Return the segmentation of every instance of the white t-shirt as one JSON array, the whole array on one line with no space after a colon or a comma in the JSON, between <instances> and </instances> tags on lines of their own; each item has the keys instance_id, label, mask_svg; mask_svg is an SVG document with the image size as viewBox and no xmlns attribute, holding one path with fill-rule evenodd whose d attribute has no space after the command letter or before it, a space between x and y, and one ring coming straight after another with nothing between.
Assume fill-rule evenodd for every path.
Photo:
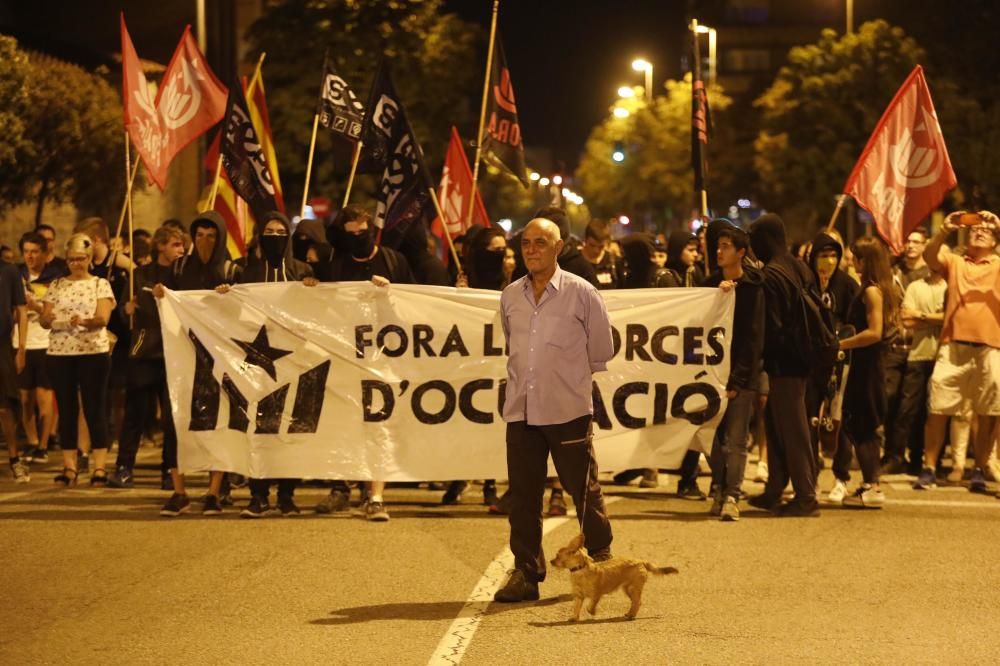
<instances>
[{"instance_id":1,"label":"white t-shirt","mask_svg":"<svg viewBox=\"0 0 1000 666\"><path fill-rule=\"evenodd\" d=\"M43 350L49 347L49 331L43 328L40 323L40 315L28 308L27 313L28 327L26 341L26 350ZM49 285L31 282L26 287L32 294L36 302L43 302ZM15 321L12 333L12 346L16 349L18 345L18 325ZM29 279L35 279L40 276L29 274Z\"/></svg>"},{"instance_id":2,"label":"white t-shirt","mask_svg":"<svg viewBox=\"0 0 1000 666\"><path fill-rule=\"evenodd\" d=\"M75 314L83 319L93 317L96 313L98 300L102 298L111 299L113 308L116 302L108 280L93 276L81 280L59 279L51 284L43 302L53 304L54 322L50 330L48 355L88 355L108 352L110 348L106 327L94 330L89 330L79 326L70 328L69 321Z\"/></svg>"}]
</instances>

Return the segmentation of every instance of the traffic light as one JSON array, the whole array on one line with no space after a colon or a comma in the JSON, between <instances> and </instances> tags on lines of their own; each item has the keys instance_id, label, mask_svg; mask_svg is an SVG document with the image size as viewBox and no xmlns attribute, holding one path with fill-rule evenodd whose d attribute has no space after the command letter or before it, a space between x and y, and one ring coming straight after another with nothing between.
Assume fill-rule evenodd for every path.
<instances>
[{"instance_id":1,"label":"traffic light","mask_svg":"<svg viewBox=\"0 0 1000 666\"><path fill-rule=\"evenodd\" d=\"M625 149L623 141L615 141L612 156L613 161L617 163L622 163L625 159Z\"/></svg>"}]
</instances>

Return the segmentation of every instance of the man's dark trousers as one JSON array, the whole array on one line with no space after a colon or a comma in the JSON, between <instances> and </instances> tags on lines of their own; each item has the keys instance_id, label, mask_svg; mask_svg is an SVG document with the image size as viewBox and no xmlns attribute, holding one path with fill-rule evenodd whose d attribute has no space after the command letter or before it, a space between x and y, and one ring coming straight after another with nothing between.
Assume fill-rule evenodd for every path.
<instances>
[{"instance_id":1,"label":"man's dark trousers","mask_svg":"<svg viewBox=\"0 0 1000 666\"><path fill-rule=\"evenodd\" d=\"M542 510L548 460L550 452L563 489L571 495L578 512L584 504L584 488L587 487L586 512L582 524L586 547L592 555L610 547L612 532L598 479L598 470L592 447L591 416L587 415L562 424L532 426L523 421L508 423L506 435L508 470L512 504L509 520L511 530L510 547L515 559L515 568L520 569L529 580L539 582L545 579L546 564L542 546Z\"/></svg>"},{"instance_id":2,"label":"man's dark trousers","mask_svg":"<svg viewBox=\"0 0 1000 666\"><path fill-rule=\"evenodd\" d=\"M769 477L764 494L775 500L780 500L785 487L791 479L796 501L813 503L816 499L816 481L818 473L818 463L811 444L805 404L807 378L771 376L769 397L765 417L767 433Z\"/></svg>"}]
</instances>

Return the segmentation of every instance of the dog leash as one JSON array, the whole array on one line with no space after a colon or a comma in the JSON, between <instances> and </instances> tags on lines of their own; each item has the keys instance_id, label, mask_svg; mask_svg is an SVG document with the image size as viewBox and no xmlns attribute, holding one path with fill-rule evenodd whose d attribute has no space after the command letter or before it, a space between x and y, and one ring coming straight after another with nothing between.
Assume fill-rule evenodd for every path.
<instances>
[{"instance_id":1,"label":"dog leash","mask_svg":"<svg viewBox=\"0 0 1000 666\"><path fill-rule=\"evenodd\" d=\"M587 444L588 442L588 460L584 482L584 491L582 495L581 510L578 514L579 521L580 533L584 538L584 544L586 544L586 536L584 532L584 524L586 513L587 498L589 493L589 475L593 458L592 427L592 423L588 431Z\"/></svg>"}]
</instances>

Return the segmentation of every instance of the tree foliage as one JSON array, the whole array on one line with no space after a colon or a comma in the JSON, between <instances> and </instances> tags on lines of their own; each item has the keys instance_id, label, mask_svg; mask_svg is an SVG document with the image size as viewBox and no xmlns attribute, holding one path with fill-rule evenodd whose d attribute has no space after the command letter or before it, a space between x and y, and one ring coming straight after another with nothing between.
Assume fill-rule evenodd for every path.
<instances>
[{"instance_id":1,"label":"tree foliage","mask_svg":"<svg viewBox=\"0 0 1000 666\"><path fill-rule=\"evenodd\" d=\"M30 154L31 145L25 138L25 119L28 96L28 86L29 68L26 54L18 50L16 41L12 38L0 35L0 210L29 196L30 192L21 178L17 178L18 163Z\"/></svg>"},{"instance_id":2,"label":"tree foliage","mask_svg":"<svg viewBox=\"0 0 1000 666\"><path fill-rule=\"evenodd\" d=\"M433 174L439 172L451 125L456 125L465 137L475 134L470 99L476 99L486 60L477 57L476 46L482 35L481 29L441 10L442 0L291 0L271 5L249 31L252 59L265 51L264 77L282 181L287 192L302 192L313 116L321 82L324 51L328 51L334 67L364 103L379 59L385 57L391 65L394 80ZM333 163L329 133L320 127L310 191L340 197L350 165ZM373 179L361 179L354 185L359 195L372 192Z\"/></svg>"},{"instance_id":3,"label":"tree foliage","mask_svg":"<svg viewBox=\"0 0 1000 666\"><path fill-rule=\"evenodd\" d=\"M611 115L592 130L576 173L577 183L591 210L599 216L613 216L624 212L634 218L645 220L647 227L660 229L667 223L681 221L694 207L693 175L691 164L691 84L689 75L684 81L667 80L665 94L654 98L651 105L640 99L622 100L618 103L631 111L626 119ZM707 91L715 128L710 139L708 187L711 192L717 192L720 200L727 196L721 193L731 188L731 172L725 166L731 147L731 133L725 122L725 110L732 102L718 86ZM621 163L613 161L612 155L618 142L624 146L625 158Z\"/></svg>"},{"instance_id":4,"label":"tree foliage","mask_svg":"<svg viewBox=\"0 0 1000 666\"><path fill-rule=\"evenodd\" d=\"M762 189L760 202L766 208L779 210L788 224L803 233L811 231L820 219L831 213L835 195L839 193L886 107L911 70L926 58L923 49L900 29L880 20L866 23L854 34L842 35L826 29L817 43L790 49L786 66L782 67L771 86L754 103L761 112L761 130L755 142L755 165ZM968 151L964 126L970 116L980 117L976 102L959 97L952 81L930 71L927 76L952 160Z\"/></svg>"},{"instance_id":5,"label":"tree foliage","mask_svg":"<svg viewBox=\"0 0 1000 666\"><path fill-rule=\"evenodd\" d=\"M19 76L23 77L23 95L15 95L15 104L3 108L14 120L0 120L4 129L4 147L0 149L0 161L5 154L13 156L8 167L0 169L0 209L31 200L35 201L39 214L45 202L63 203L71 201L84 213L110 215L124 194L124 178L109 178L109 174L121 172L124 152L121 100L117 92L98 74L88 72L74 65L39 55L30 55L16 50L9 57L5 52L0 62L0 89L6 91ZM7 143L8 127L13 141ZM5 49L11 40L4 40Z\"/></svg>"}]
</instances>

